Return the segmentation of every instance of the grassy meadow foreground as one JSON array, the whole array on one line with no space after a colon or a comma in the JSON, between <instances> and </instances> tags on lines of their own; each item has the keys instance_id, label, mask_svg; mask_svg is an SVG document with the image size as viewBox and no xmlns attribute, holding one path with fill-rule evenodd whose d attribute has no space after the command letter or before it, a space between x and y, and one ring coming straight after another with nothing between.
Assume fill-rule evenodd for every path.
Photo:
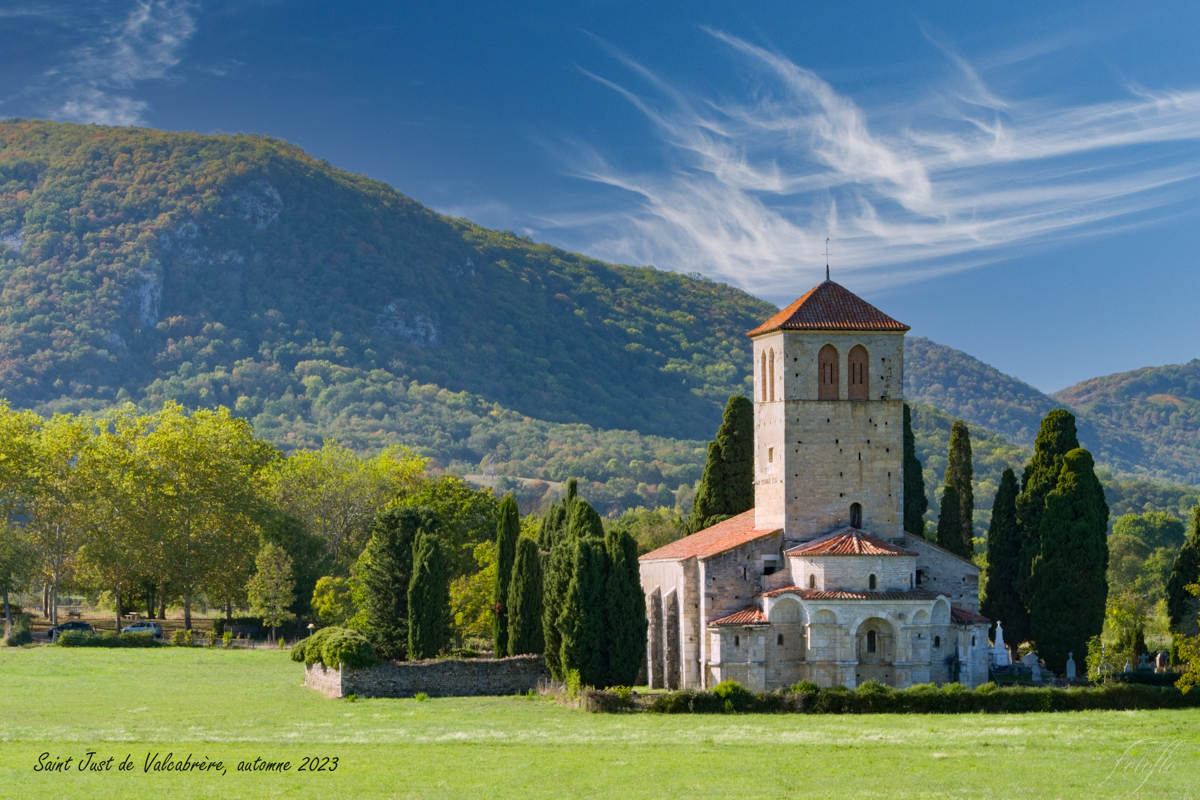
<instances>
[{"instance_id":1,"label":"grassy meadow foreground","mask_svg":"<svg viewBox=\"0 0 1200 800\"><path fill-rule=\"evenodd\" d=\"M589 714L542 699L498 698L336 701L302 688L302 670L283 652L164 648L159 650L70 650L48 646L0 651L0 798L352 797L647 797L675 796L892 797L1195 797L1200 795L1200 711L934 716L848 716ZM169 754L177 760L223 760L226 772L144 773L146 754ZM256 759L291 762L290 771L238 773L237 763ZM74 760L66 773L33 771L42 753ZM96 762L113 756L111 772L79 772L75 767L90 749ZM297 772L304 757L337 759L334 772ZM1121 767L1145 756L1141 775ZM133 769L117 771L128 755Z\"/></svg>"}]
</instances>

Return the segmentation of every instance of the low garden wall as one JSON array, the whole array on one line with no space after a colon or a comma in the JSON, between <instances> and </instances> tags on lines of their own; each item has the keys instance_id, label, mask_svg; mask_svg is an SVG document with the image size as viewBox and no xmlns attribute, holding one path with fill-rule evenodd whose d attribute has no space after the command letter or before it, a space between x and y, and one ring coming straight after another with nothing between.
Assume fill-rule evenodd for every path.
<instances>
[{"instance_id":1,"label":"low garden wall","mask_svg":"<svg viewBox=\"0 0 1200 800\"><path fill-rule=\"evenodd\" d=\"M539 682L549 681L550 674L543 657L538 654L497 659L455 659L402 662L390 661L371 668L333 670L318 662L306 667L305 685L330 697L344 697L352 694L358 697L410 697L422 692L430 696L492 696L512 695L537 689Z\"/></svg>"}]
</instances>

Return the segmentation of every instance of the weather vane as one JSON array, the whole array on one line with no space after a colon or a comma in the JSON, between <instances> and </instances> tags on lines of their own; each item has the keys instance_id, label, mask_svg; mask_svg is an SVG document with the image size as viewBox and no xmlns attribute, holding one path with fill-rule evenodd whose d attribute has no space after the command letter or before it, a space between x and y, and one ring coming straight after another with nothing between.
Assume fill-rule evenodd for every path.
<instances>
[{"instance_id":1,"label":"weather vane","mask_svg":"<svg viewBox=\"0 0 1200 800\"><path fill-rule=\"evenodd\" d=\"M826 240L826 250L824 254L826 258L826 280L829 281L830 279L829 262L829 256L831 255L829 251L829 243L830 239L828 237Z\"/></svg>"}]
</instances>

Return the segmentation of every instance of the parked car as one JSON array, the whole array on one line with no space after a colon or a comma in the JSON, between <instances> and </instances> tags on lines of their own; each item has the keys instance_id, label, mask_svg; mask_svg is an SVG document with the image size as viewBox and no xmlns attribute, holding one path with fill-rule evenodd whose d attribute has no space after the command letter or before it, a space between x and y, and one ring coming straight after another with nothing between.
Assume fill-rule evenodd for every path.
<instances>
[{"instance_id":1,"label":"parked car","mask_svg":"<svg viewBox=\"0 0 1200 800\"><path fill-rule=\"evenodd\" d=\"M95 635L95 630L92 625L86 622L78 621L68 621L52 628L48 631L48 635L51 641L56 641L61 633L72 631L79 631L91 635Z\"/></svg>"},{"instance_id":2,"label":"parked car","mask_svg":"<svg viewBox=\"0 0 1200 800\"><path fill-rule=\"evenodd\" d=\"M156 637L161 637L163 634L163 629L158 623L151 621L140 621L121 629L121 633L149 633Z\"/></svg>"}]
</instances>

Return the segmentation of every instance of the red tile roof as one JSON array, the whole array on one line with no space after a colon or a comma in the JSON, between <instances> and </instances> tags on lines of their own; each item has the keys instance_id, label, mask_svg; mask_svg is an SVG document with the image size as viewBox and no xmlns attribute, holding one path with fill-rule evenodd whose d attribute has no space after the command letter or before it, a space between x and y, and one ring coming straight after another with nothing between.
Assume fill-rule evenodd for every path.
<instances>
[{"instance_id":1,"label":"red tile roof","mask_svg":"<svg viewBox=\"0 0 1200 800\"><path fill-rule=\"evenodd\" d=\"M768 624L768 619L765 613L761 609L756 606L751 606L717 620L707 623L711 626L763 625Z\"/></svg>"},{"instance_id":2,"label":"red tile roof","mask_svg":"<svg viewBox=\"0 0 1200 800\"><path fill-rule=\"evenodd\" d=\"M990 625L991 620L981 615L968 610L952 606L951 610L952 618L955 622L966 623L986 623Z\"/></svg>"},{"instance_id":3,"label":"red tile roof","mask_svg":"<svg viewBox=\"0 0 1200 800\"><path fill-rule=\"evenodd\" d=\"M791 556L858 556L862 555L889 556L918 556L917 552L905 549L855 528L845 528L816 540L787 550L785 554Z\"/></svg>"},{"instance_id":4,"label":"red tile roof","mask_svg":"<svg viewBox=\"0 0 1200 800\"><path fill-rule=\"evenodd\" d=\"M838 284L827 280L812 289L780 312L747 334L753 336L777 330L819 330L886 331L905 332L911 328L887 315Z\"/></svg>"},{"instance_id":5,"label":"red tile roof","mask_svg":"<svg viewBox=\"0 0 1200 800\"><path fill-rule=\"evenodd\" d=\"M915 589L904 591L872 591L803 589L795 586L785 586L755 595L763 597L772 597L784 594L793 594L805 600L936 600L940 595L933 591L922 589Z\"/></svg>"},{"instance_id":6,"label":"red tile roof","mask_svg":"<svg viewBox=\"0 0 1200 800\"><path fill-rule=\"evenodd\" d=\"M680 561L695 557L703 559L771 534L779 532L780 528L755 529L755 513L752 509L708 528L685 537L640 557L639 561L668 560Z\"/></svg>"}]
</instances>

